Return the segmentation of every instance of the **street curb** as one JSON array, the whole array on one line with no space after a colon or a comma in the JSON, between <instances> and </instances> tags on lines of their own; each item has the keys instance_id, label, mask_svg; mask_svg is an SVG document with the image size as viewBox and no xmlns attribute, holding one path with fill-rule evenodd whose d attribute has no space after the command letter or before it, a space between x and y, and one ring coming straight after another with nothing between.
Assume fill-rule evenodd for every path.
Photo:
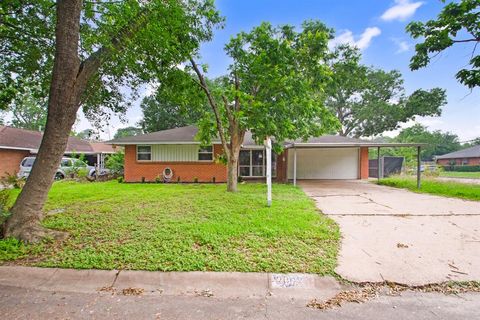
<instances>
[{"instance_id":1,"label":"street curb","mask_svg":"<svg viewBox=\"0 0 480 320\"><path fill-rule=\"evenodd\" d=\"M306 301L313 299L326 299L345 289L334 277L324 277L313 274L242 273L238 272L171 272L96 270L83 270L10 266L0 266L0 285L36 290L48 291L88 293L99 292L121 293L124 289L137 288L145 295L194 296L200 296L230 299L235 298L253 298L273 296L284 299Z\"/></svg>"}]
</instances>

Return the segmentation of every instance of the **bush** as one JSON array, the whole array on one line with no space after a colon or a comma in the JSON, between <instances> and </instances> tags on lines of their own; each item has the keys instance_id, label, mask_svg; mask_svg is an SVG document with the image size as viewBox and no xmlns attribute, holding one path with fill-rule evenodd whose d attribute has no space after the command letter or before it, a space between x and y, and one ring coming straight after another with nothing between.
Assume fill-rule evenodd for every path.
<instances>
[{"instance_id":1,"label":"bush","mask_svg":"<svg viewBox=\"0 0 480 320\"><path fill-rule=\"evenodd\" d=\"M124 171L124 155L123 151L119 151L109 156L108 157L105 162L105 166L110 170L112 174L117 175L123 175Z\"/></svg>"},{"instance_id":2,"label":"bush","mask_svg":"<svg viewBox=\"0 0 480 320\"><path fill-rule=\"evenodd\" d=\"M9 200L10 194L9 190L1 190L0 193L0 228L1 226L7 218L9 213L8 214L9 206Z\"/></svg>"},{"instance_id":3,"label":"bush","mask_svg":"<svg viewBox=\"0 0 480 320\"><path fill-rule=\"evenodd\" d=\"M7 173L4 174L6 175L2 177L0 181L0 184L8 188L8 187L12 187L18 189L22 188L25 184L26 179L24 178L18 178L16 174L16 173L11 174Z\"/></svg>"},{"instance_id":4,"label":"bush","mask_svg":"<svg viewBox=\"0 0 480 320\"><path fill-rule=\"evenodd\" d=\"M118 177L117 176L117 180L119 183L123 183L124 181L124 177L122 176Z\"/></svg>"},{"instance_id":5,"label":"bush","mask_svg":"<svg viewBox=\"0 0 480 320\"><path fill-rule=\"evenodd\" d=\"M443 169L446 171L466 172L480 172L480 165L446 165L448 166L443 166Z\"/></svg>"}]
</instances>

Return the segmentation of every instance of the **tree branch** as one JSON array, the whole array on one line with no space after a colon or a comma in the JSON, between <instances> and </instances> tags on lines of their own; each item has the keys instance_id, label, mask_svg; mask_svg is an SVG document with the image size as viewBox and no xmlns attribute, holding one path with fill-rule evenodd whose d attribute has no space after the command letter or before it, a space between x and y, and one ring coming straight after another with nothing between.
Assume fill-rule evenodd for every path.
<instances>
[{"instance_id":1,"label":"tree branch","mask_svg":"<svg viewBox=\"0 0 480 320\"><path fill-rule=\"evenodd\" d=\"M190 61L194 70L198 77L200 86L207 96L208 101L214 112L215 117L218 130L223 147L228 158L229 157L228 149L228 145L224 133L224 129L221 120L221 116L219 112L218 107L206 83L205 79L193 58L190 58Z\"/></svg>"},{"instance_id":2,"label":"tree branch","mask_svg":"<svg viewBox=\"0 0 480 320\"><path fill-rule=\"evenodd\" d=\"M470 39L458 40L454 40L452 39L453 44L454 43L459 43L474 42L480 42L480 38L474 38Z\"/></svg>"},{"instance_id":3,"label":"tree branch","mask_svg":"<svg viewBox=\"0 0 480 320\"><path fill-rule=\"evenodd\" d=\"M103 46L93 53L81 63L79 69L77 77L77 86L84 87L87 83L94 73L96 73L106 58L116 50L120 49L126 40L131 39L139 30L143 26L147 23L146 14L150 10L144 8L132 22L123 28L116 34L121 36L113 36L108 46Z\"/></svg>"}]
</instances>

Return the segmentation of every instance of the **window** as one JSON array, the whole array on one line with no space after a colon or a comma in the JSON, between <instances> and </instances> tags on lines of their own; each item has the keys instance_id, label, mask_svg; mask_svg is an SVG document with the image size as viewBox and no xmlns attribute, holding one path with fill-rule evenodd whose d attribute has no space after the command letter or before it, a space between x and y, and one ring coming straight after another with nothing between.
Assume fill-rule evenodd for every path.
<instances>
[{"instance_id":1,"label":"window","mask_svg":"<svg viewBox=\"0 0 480 320\"><path fill-rule=\"evenodd\" d=\"M462 165L468 165L469 162L468 159L464 158L462 161Z\"/></svg>"},{"instance_id":2,"label":"window","mask_svg":"<svg viewBox=\"0 0 480 320\"><path fill-rule=\"evenodd\" d=\"M213 159L213 147L211 146L208 146L204 147L200 147L200 148L198 152L198 160L201 161L212 161Z\"/></svg>"},{"instance_id":3,"label":"window","mask_svg":"<svg viewBox=\"0 0 480 320\"><path fill-rule=\"evenodd\" d=\"M71 160L69 159L62 159L61 162L61 167L71 167L72 165Z\"/></svg>"},{"instance_id":4,"label":"window","mask_svg":"<svg viewBox=\"0 0 480 320\"><path fill-rule=\"evenodd\" d=\"M34 163L35 159L36 158L25 158L22 163L22 166L25 167L32 167Z\"/></svg>"},{"instance_id":5,"label":"window","mask_svg":"<svg viewBox=\"0 0 480 320\"><path fill-rule=\"evenodd\" d=\"M265 150L260 150L241 150L239 160L239 175L245 177L262 177L266 176L266 167ZM276 154L272 152L272 177L276 177Z\"/></svg>"},{"instance_id":6,"label":"window","mask_svg":"<svg viewBox=\"0 0 480 320\"><path fill-rule=\"evenodd\" d=\"M141 145L137 146L137 160L142 161L150 161L151 159L151 146L139 146Z\"/></svg>"}]
</instances>

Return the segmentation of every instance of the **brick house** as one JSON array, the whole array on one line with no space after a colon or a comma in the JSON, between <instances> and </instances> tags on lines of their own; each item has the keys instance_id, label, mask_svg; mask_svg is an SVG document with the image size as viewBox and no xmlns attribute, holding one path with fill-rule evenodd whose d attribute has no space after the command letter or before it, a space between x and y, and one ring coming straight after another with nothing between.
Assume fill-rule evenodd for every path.
<instances>
[{"instance_id":1,"label":"brick house","mask_svg":"<svg viewBox=\"0 0 480 320\"><path fill-rule=\"evenodd\" d=\"M22 129L5 126L0 126L0 177L4 176L7 174L12 175L19 171L19 165L23 158L29 156L35 156L38 151L43 136L43 132ZM97 159L102 158L102 155L114 153L113 146L102 143L92 143L73 137L69 137L66 151L65 152L66 155L77 154L85 154L89 164L94 165L97 163Z\"/></svg>"},{"instance_id":2,"label":"brick house","mask_svg":"<svg viewBox=\"0 0 480 320\"><path fill-rule=\"evenodd\" d=\"M479 145L461 150L436 157L437 164L444 166L455 165L459 165L474 166L472 165L480 166L480 145Z\"/></svg>"},{"instance_id":3,"label":"brick house","mask_svg":"<svg viewBox=\"0 0 480 320\"><path fill-rule=\"evenodd\" d=\"M227 178L226 166L217 159L224 153L220 141L213 141L211 146L202 146L196 138L198 130L195 125L111 140L107 143L125 148L125 182L151 182L162 178L166 175L169 181L178 182L225 182ZM272 154L272 176L276 181L283 182L299 179L368 179L368 148L378 145L369 141L338 136L327 135L310 139L306 141L294 141L284 143L284 150L280 155ZM244 179L261 179L265 177L266 162L264 145L257 145L248 131L241 149L238 169L239 175Z\"/></svg>"}]
</instances>

